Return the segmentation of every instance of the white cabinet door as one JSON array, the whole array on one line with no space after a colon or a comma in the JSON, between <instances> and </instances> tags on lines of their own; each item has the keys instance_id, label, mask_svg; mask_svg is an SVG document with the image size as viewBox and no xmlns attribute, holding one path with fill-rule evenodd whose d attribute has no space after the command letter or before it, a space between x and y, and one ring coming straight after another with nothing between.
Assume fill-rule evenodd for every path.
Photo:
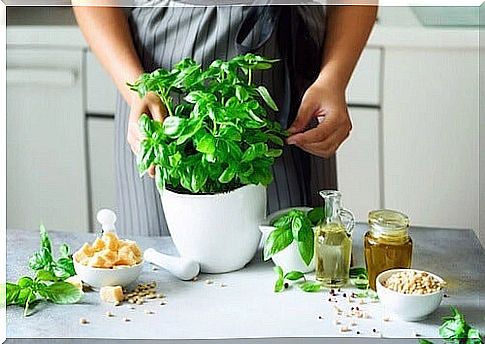
<instances>
[{"instance_id":1,"label":"white cabinet door","mask_svg":"<svg viewBox=\"0 0 485 344\"><path fill-rule=\"evenodd\" d=\"M7 227L37 230L41 222L49 229L59 229L85 232L88 228L87 186L82 81L82 51L51 49L30 49L10 46L7 50L7 105Z\"/></svg>"},{"instance_id":2,"label":"white cabinet door","mask_svg":"<svg viewBox=\"0 0 485 344\"><path fill-rule=\"evenodd\" d=\"M380 168L381 164L379 151L380 141L379 129L380 125L380 114L378 109L351 108L349 109L353 125L353 129L349 138L342 144L337 153L337 167L338 185L339 189L343 194L343 205L353 212L357 221L366 222L368 213L371 210L381 208L381 199Z\"/></svg>"},{"instance_id":3,"label":"white cabinet door","mask_svg":"<svg viewBox=\"0 0 485 344\"><path fill-rule=\"evenodd\" d=\"M112 80L107 73L102 67L93 53L87 50L86 55L86 113L103 114L112 114L115 112L116 100L116 89Z\"/></svg>"},{"instance_id":4,"label":"white cabinet door","mask_svg":"<svg viewBox=\"0 0 485 344\"><path fill-rule=\"evenodd\" d=\"M478 231L479 195L478 159L479 151L479 114L478 51L445 49L423 50L389 49L386 53L384 78L383 129L385 203L387 207L398 209L408 214L413 225L419 225L445 227L470 228Z\"/></svg>"},{"instance_id":5,"label":"white cabinet door","mask_svg":"<svg viewBox=\"0 0 485 344\"><path fill-rule=\"evenodd\" d=\"M355 105L380 105L381 99L381 48L368 48L370 47L364 49L356 67L347 89L347 103Z\"/></svg>"},{"instance_id":6,"label":"white cabinet door","mask_svg":"<svg viewBox=\"0 0 485 344\"><path fill-rule=\"evenodd\" d=\"M90 227L94 230L100 226L96 221L95 215L99 209L104 208L114 209L115 201L115 183L114 179L115 175L114 164L114 123L113 119L107 118L98 118L88 117L87 120L89 149L89 165L91 186L90 190L91 194L91 211L93 215L93 222Z\"/></svg>"}]
</instances>

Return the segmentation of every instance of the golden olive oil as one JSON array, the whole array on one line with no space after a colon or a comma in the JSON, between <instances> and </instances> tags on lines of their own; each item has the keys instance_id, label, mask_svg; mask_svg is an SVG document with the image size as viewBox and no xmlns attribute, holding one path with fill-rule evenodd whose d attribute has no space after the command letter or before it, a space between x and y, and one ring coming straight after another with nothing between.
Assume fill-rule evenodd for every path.
<instances>
[{"instance_id":1,"label":"golden olive oil","mask_svg":"<svg viewBox=\"0 0 485 344\"><path fill-rule=\"evenodd\" d=\"M325 286L332 287L340 287L345 285L348 281L351 258L352 240L350 234L347 233L346 229L342 224L336 223L328 223L318 228L315 233L315 242L316 274L316 279L322 282Z\"/></svg>"}]
</instances>

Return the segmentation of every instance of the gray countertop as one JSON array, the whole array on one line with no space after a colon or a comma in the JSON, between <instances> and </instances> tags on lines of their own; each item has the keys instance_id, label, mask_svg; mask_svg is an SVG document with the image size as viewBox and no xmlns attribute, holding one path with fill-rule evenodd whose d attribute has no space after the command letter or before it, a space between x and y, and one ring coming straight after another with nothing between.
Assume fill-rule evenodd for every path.
<instances>
[{"instance_id":1,"label":"gray countertop","mask_svg":"<svg viewBox=\"0 0 485 344\"><path fill-rule=\"evenodd\" d=\"M485 252L472 230L413 228L411 234L414 241L413 267L431 271L443 277L448 283L447 295L438 310L422 322L405 322L393 318L387 323L381 319L388 314L379 303L368 302L359 306L369 312L371 319L356 319L358 326L352 326L352 331L343 334L333 325L334 307L327 299L328 291L307 294L293 287L279 294L273 293L274 275L271 262L262 262L260 252L250 264L240 271L217 275L201 275L197 282L184 282L178 280L162 269L155 271L147 263L139 280L143 282L157 281L158 289L166 295L167 304L163 306L154 300L130 310L127 303L117 307L101 302L96 292L88 292L81 303L73 305L62 305L42 304L32 316L23 319L21 309L17 307L7 307L7 338L96 338L195 339L293 337L305 338L310 342L319 337L367 337L367 341L373 338L411 338L414 331L427 338L437 338L442 316L449 315L449 305L456 305L465 315L468 322L485 333ZM14 281L23 274L29 274L27 259L39 246L38 232L33 231L7 230L7 280ZM94 241L95 234L48 231L55 248L64 241L77 250L84 242ZM169 237L134 237L142 248L153 247L164 253L176 253ZM354 232L354 255L358 265L362 265L362 236L366 229L365 225L358 225ZM342 298L338 304L344 311L352 305ZM79 317L87 317L91 324L79 325ZM111 319L104 315L108 310L116 314ZM350 323L350 318L342 317L342 324ZM122 317L129 317L132 321L124 322ZM155 314L145 314L145 310L152 310ZM213 284L206 284L207 279L214 280ZM351 286L343 289L351 292ZM228 286L221 287L221 282Z\"/></svg>"}]
</instances>

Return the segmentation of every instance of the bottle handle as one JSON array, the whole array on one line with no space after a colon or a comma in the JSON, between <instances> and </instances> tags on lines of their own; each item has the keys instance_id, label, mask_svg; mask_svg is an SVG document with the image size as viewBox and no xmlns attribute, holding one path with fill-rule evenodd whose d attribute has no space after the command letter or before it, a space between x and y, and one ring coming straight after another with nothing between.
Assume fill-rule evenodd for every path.
<instances>
[{"instance_id":1,"label":"bottle handle","mask_svg":"<svg viewBox=\"0 0 485 344\"><path fill-rule=\"evenodd\" d=\"M344 221L345 226L347 234L351 234L355 225L355 220L354 216L352 212L346 209L341 209L339 212L339 214ZM346 224L345 222L346 220Z\"/></svg>"}]
</instances>

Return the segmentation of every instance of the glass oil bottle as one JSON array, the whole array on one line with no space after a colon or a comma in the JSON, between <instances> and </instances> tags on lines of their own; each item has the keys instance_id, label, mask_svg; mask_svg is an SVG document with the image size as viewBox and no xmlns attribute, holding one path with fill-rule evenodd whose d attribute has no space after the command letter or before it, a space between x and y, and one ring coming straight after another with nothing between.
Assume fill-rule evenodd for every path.
<instances>
[{"instance_id":1,"label":"glass oil bottle","mask_svg":"<svg viewBox=\"0 0 485 344\"><path fill-rule=\"evenodd\" d=\"M348 282L349 271L351 262L352 240L351 233L354 226L354 217L352 213L341 206L341 200L342 196L339 191L331 190L324 190L319 193L324 199L325 218L322 224L315 230L315 239L316 279L321 282L325 287L340 287L344 285Z\"/></svg>"}]
</instances>

